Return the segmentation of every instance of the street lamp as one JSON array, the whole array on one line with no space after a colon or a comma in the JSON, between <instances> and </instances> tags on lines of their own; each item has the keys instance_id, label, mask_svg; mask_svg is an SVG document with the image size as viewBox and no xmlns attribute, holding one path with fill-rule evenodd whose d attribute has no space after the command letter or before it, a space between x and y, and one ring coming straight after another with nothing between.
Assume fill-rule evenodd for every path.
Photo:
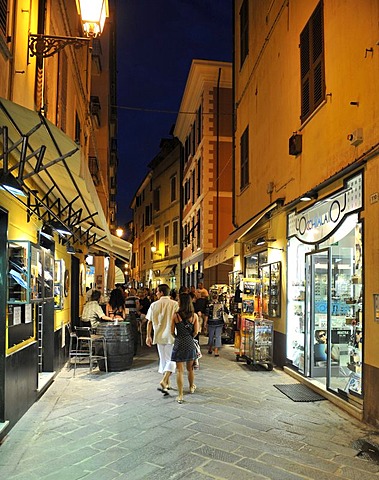
<instances>
[{"instance_id":1,"label":"street lamp","mask_svg":"<svg viewBox=\"0 0 379 480\"><path fill-rule=\"evenodd\" d=\"M29 34L29 48L31 56L36 56L39 60L45 58L52 56L64 48L69 45L79 48L86 44L88 45L92 38L99 36L102 33L106 18L109 16L108 0L76 0L77 10L81 20L85 37L78 37L60 36L40 34Z\"/></svg>"},{"instance_id":2,"label":"street lamp","mask_svg":"<svg viewBox=\"0 0 379 480\"><path fill-rule=\"evenodd\" d=\"M124 232L122 228L120 227L119 226L116 230L116 233L117 237L121 238Z\"/></svg>"}]
</instances>

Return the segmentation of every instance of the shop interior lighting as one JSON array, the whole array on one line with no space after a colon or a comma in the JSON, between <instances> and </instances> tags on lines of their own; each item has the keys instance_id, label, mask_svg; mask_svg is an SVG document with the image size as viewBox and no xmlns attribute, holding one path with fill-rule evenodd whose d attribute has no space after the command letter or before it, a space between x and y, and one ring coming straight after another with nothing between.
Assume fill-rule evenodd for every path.
<instances>
[{"instance_id":1,"label":"shop interior lighting","mask_svg":"<svg viewBox=\"0 0 379 480\"><path fill-rule=\"evenodd\" d=\"M0 189L5 190L12 194L13 195L22 196L26 196L19 181L9 172L4 172L4 169L0 169Z\"/></svg>"}]
</instances>

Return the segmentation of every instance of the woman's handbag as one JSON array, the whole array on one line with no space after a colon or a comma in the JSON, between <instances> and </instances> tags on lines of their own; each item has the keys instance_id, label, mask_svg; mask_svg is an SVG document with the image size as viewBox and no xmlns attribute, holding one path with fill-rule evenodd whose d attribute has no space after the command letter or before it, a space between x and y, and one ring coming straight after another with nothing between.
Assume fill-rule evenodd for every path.
<instances>
[{"instance_id":1,"label":"woman's handbag","mask_svg":"<svg viewBox=\"0 0 379 480\"><path fill-rule=\"evenodd\" d=\"M196 349L197 355L197 359L200 359L202 356L201 350L198 340L194 339L194 344Z\"/></svg>"}]
</instances>

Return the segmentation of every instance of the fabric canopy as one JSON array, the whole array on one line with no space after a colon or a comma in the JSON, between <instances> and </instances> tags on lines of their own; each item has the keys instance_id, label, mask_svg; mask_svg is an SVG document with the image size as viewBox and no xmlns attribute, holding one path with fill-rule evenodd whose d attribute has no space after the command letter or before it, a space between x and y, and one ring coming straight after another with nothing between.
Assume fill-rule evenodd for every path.
<instances>
[{"instance_id":1,"label":"fabric canopy","mask_svg":"<svg viewBox=\"0 0 379 480\"><path fill-rule=\"evenodd\" d=\"M11 101L0 98L0 128L6 127L8 135L8 170L32 192L38 191L38 200L31 195L31 212L34 203L39 204L39 208L54 205L54 212L58 211L58 218L74 228L82 226L85 221L100 228L110 242L111 234L85 158L77 144L67 135L38 112L30 110Z\"/></svg>"}]
</instances>

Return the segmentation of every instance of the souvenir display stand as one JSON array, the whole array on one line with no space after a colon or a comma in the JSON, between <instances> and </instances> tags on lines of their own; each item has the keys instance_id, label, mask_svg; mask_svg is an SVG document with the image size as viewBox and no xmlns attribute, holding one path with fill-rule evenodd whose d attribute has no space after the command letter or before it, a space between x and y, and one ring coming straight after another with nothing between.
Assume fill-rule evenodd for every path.
<instances>
[{"instance_id":1,"label":"souvenir display stand","mask_svg":"<svg viewBox=\"0 0 379 480\"><path fill-rule=\"evenodd\" d=\"M246 359L247 364L267 366L268 370L273 370L273 322L262 318L250 318L242 316L241 319L240 338L239 353L236 353L236 359L238 362L240 358Z\"/></svg>"},{"instance_id":2,"label":"souvenir display stand","mask_svg":"<svg viewBox=\"0 0 379 480\"><path fill-rule=\"evenodd\" d=\"M260 278L250 279L251 278L242 280L241 285L242 312L239 321L238 330L235 335L235 348L236 360L244 359L249 364L266 366L269 370L273 370L273 321L263 318L262 313L262 282Z\"/></svg>"}]
</instances>

